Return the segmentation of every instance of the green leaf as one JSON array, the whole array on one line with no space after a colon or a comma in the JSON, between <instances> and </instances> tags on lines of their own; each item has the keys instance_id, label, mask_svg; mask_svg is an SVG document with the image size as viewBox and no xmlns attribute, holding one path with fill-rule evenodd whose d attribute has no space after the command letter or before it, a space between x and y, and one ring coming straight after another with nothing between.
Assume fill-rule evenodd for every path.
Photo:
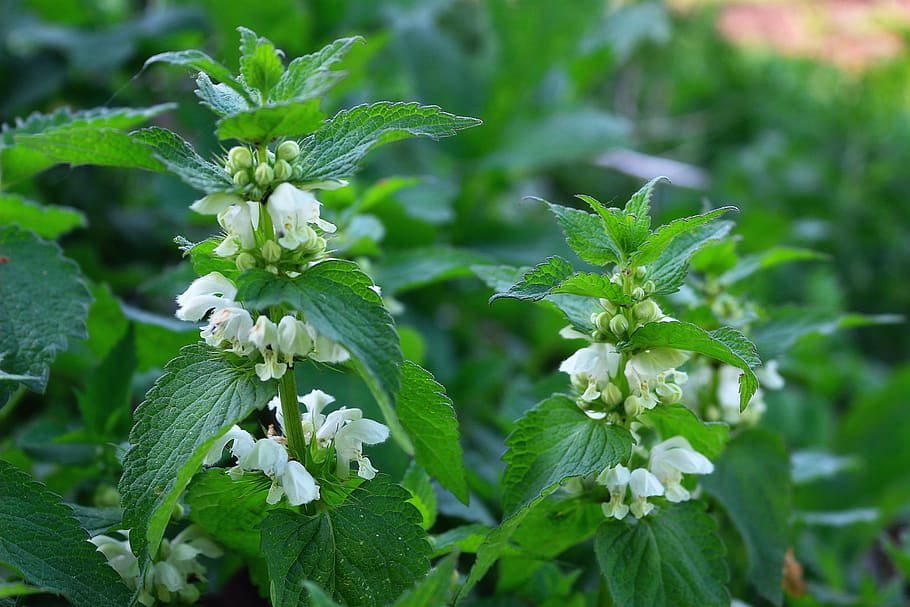
<instances>
[{"instance_id":1,"label":"green leaf","mask_svg":"<svg viewBox=\"0 0 910 607\"><path fill-rule=\"evenodd\" d=\"M117 507L89 507L70 503L65 504L72 510L72 515L79 523L82 528L91 536L93 536L122 528L122 520L123 512L121 508Z\"/></svg>"},{"instance_id":2,"label":"green leaf","mask_svg":"<svg viewBox=\"0 0 910 607\"><path fill-rule=\"evenodd\" d=\"M16 138L17 143L42 154L48 161L48 166L59 163L66 163L73 166L88 165L143 169L162 172L164 168L152 152L135 140L128 134L118 130L89 128L77 129L51 129L39 135L23 135Z\"/></svg>"},{"instance_id":3,"label":"green leaf","mask_svg":"<svg viewBox=\"0 0 910 607\"><path fill-rule=\"evenodd\" d=\"M513 541L521 548L522 554L545 559L553 558L576 545L580 544L593 537L600 524L604 521L604 514L600 503L586 497L565 497L559 494L553 494L530 511L514 534Z\"/></svg>"},{"instance_id":4,"label":"green leaf","mask_svg":"<svg viewBox=\"0 0 910 607\"><path fill-rule=\"evenodd\" d=\"M231 116L250 109L250 105L246 97L224 83L213 83L209 77L203 71L196 76L197 89L193 92L199 97L203 104L220 116Z\"/></svg>"},{"instance_id":5,"label":"green leaf","mask_svg":"<svg viewBox=\"0 0 910 607\"><path fill-rule=\"evenodd\" d=\"M758 272L782 264L797 261L820 260L828 259L827 255L807 249L787 247L776 247L761 253L743 257L735 266L718 277L717 281L720 285L729 286L749 277Z\"/></svg>"},{"instance_id":6,"label":"green leaf","mask_svg":"<svg viewBox=\"0 0 910 607\"><path fill-rule=\"evenodd\" d=\"M41 205L13 194L2 194L0 198L0 224L14 224L24 229L30 230L42 238L54 240L78 227L84 227L86 223L85 217L80 211L68 207L52 205Z\"/></svg>"},{"instance_id":7,"label":"green leaf","mask_svg":"<svg viewBox=\"0 0 910 607\"><path fill-rule=\"evenodd\" d=\"M697 352L738 368L744 371L739 380L740 390L740 409L744 410L758 387L758 382L751 368L761 364L754 345L743 335L734 329L727 327L708 332L690 323L673 321L648 323L635 330L626 342L619 344L621 350L643 350L659 347L665 347Z\"/></svg>"},{"instance_id":8,"label":"green leaf","mask_svg":"<svg viewBox=\"0 0 910 607\"><path fill-rule=\"evenodd\" d=\"M458 423L452 402L445 394L443 386L436 382L429 372L412 362L406 360L401 367L401 389L396 403L399 419L413 441L416 462L464 503L468 504L468 490L463 460L463 453L459 442Z\"/></svg>"},{"instance_id":9,"label":"green leaf","mask_svg":"<svg viewBox=\"0 0 910 607\"><path fill-rule=\"evenodd\" d=\"M351 261L327 260L310 268L294 279L280 278L263 270L252 270L241 274L237 280L238 292L237 298L250 308L265 309L274 305L287 305L301 312L320 334L343 345L361 364L366 377L378 384L389 399L393 400L400 387L402 357L393 321L378 295L371 288L372 280Z\"/></svg>"},{"instance_id":10,"label":"green leaf","mask_svg":"<svg viewBox=\"0 0 910 607\"><path fill-rule=\"evenodd\" d=\"M435 607L448 604L456 574L456 569L458 554L452 553L441 561L428 573L426 577L397 599L392 607Z\"/></svg>"},{"instance_id":11,"label":"green leaf","mask_svg":"<svg viewBox=\"0 0 910 607\"><path fill-rule=\"evenodd\" d=\"M261 535L259 525L271 510L286 507L284 502L270 506L265 502L272 482L265 476L257 473L245 474L236 480L231 478L224 469L214 468L195 476L187 491L185 501L190 508L189 518L220 543L245 557L260 558Z\"/></svg>"},{"instance_id":12,"label":"green leaf","mask_svg":"<svg viewBox=\"0 0 910 607\"><path fill-rule=\"evenodd\" d=\"M507 516L514 514L568 478L598 473L606 468L629 460L633 443L632 435L625 428L590 419L571 398L563 395L556 395L539 403L519 420L515 429L505 442L509 449L503 457L506 467L503 477L503 510Z\"/></svg>"},{"instance_id":13,"label":"green leaf","mask_svg":"<svg viewBox=\"0 0 910 607\"><path fill-rule=\"evenodd\" d=\"M607 235L606 228L602 220L596 215L580 210L562 206L543 201L555 215L564 232L568 244L582 260L597 266L601 266L611 263L618 263L622 257L622 253L618 245Z\"/></svg>"},{"instance_id":14,"label":"green leaf","mask_svg":"<svg viewBox=\"0 0 910 607\"><path fill-rule=\"evenodd\" d=\"M236 280L240 273L235 264L227 259L220 256L214 252L222 239L218 237L213 237L194 244L179 236L175 241L183 252L183 256L189 256L195 272L200 276L204 276L209 273L217 271L232 280Z\"/></svg>"},{"instance_id":15,"label":"green leaf","mask_svg":"<svg viewBox=\"0 0 910 607\"><path fill-rule=\"evenodd\" d=\"M631 524L621 521L607 521L601 525L594 543L595 554L614 604L626 607L730 607L731 597L725 585L729 575L725 558L725 548L716 532L716 523L704 510L704 504L694 501L665 506L657 513Z\"/></svg>"},{"instance_id":16,"label":"green leaf","mask_svg":"<svg viewBox=\"0 0 910 607\"><path fill-rule=\"evenodd\" d=\"M645 424L655 428L663 440L675 436L682 436L687 439L693 449L704 455L711 460L717 459L724 449L729 435L729 428L725 423L703 422L691 411L683 405L679 404L661 405L643 413L641 419Z\"/></svg>"},{"instance_id":17,"label":"green leaf","mask_svg":"<svg viewBox=\"0 0 910 607\"><path fill-rule=\"evenodd\" d=\"M200 50L191 49L182 51L166 52L154 55L145 62L143 69L154 63L164 63L187 67L195 71L202 72L212 79L228 86L244 96L248 101L252 101L245 87L237 80L233 76L230 70Z\"/></svg>"},{"instance_id":18,"label":"green leaf","mask_svg":"<svg viewBox=\"0 0 910 607\"><path fill-rule=\"evenodd\" d=\"M309 134L321 125L325 116L319 108L321 100L317 98L305 101L257 108L233 114L218 121L217 132L219 139L236 139L241 141L257 143L269 142L278 137L295 138Z\"/></svg>"},{"instance_id":19,"label":"green leaf","mask_svg":"<svg viewBox=\"0 0 910 607\"><path fill-rule=\"evenodd\" d=\"M104 558L88 540L88 534L81 528L68 507L61 502L59 497L4 460L0 460L0 531L0 561L20 573L25 580L47 591L62 595L78 607L95 607L102 605L125 607L130 603L131 594L114 570L108 566Z\"/></svg>"},{"instance_id":20,"label":"green leaf","mask_svg":"<svg viewBox=\"0 0 910 607\"><path fill-rule=\"evenodd\" d=\"M537 301L549 295L552 290L573 274L573 268L569 262L559 256L551 256L544 262L536 266L523 274L520 281L510 287L507 291L494 294L490 299L490 303L500 298L512 298L524 301Z\"/></svg>"},{"instance_id":21,"label":"green leaf","mask_svg":"<svg viewBox=\"0 0 910 607\"><path fill-rule=\"evenodd\" d=\"M654 178L646 184L634 194L627 203L623 210L624 215L634 217L636 234L641 234L650 229L651 220L650 215L650 204L654 189L658 183L662 181L671 182L666 176L659 176Z\"/></svg>"},{"instance_id":22,"label":"green leaf","mask_svg":"<svg viewBox=\"0 0 910 607\"><path fill-rule=\"evenodd\" d=\"M0 227L0 305L0 371L10 375L31 377L20 382L33 391L43 392L47 384L50 364L59 352L67 348L69 338L86 338L86 319L91 297L80 277L77 265L65 257L57 244L41 240L31 233L14 226ZM0 403L5 403L16 386L13 382L0 380Z\"/></svg>"},{"instance_id":23,"label":"green leaf","mask_svg":"<svg viewBox=\"0 0 910 607\"><path fill-rule=\"evenodd\" d=\"M630 257L647 237L649 232L646 226L643 231L637 216L627 215L617 208L607 208L601 203L592 197L585 195L576 196L590 205L601 218L606 235L615 244L621 253L620 258L623 262ZM648 226L651 220L648 216Z\"/></svg>"},{"instance_id":24,"label":"green leaf","mask_svg":"<svg viewBox=\"0 0 910 607\"><path fill-rule=\"evenodd\" d=\"M439 246L410 249L388 254L376 266L373 272L377 284L381 286L385 296L403 292L438 282L472 275L471 265L484 263L487 258L474 252Z\"/></svg>"},{"instance_id":25,"label":"green leaf","mask_svg":"<svg viewBox=\"0 0 910 607\"><path fill-rule=\"evenodd\" d=\"M654 281L656 287L654 294L667 294L675 292L683 285L688 268L688 261L701 247L708 243L725 237L733 227L733 222L727 221L715 221L699 226L692 230L681 234L674 238L648 268L647 278Z\"/></svg>"},{"instance_id":26,"label":"green leaf","mask_svg":"<svg viewBox=\"0 0 910 607\"><path fill-rule=\"evenodd\" d=\"M430 547L426 535L419 526L420 514L408 501L409 493L381 476L356 488L345 503L336 508L309 516L290 510L271 511L261 525L262 537L262 552L266 558L271 584L271 602L276 607L287 607L307 604L302 592L304 580L316 583L337 601L350 607L389 605L428 570Z\"/></svg>"},{"instance_id":27,"label":"green leaf","mask_svg":"<svg viewBox=\"0 0 910 607\"><path fill-rule=\"evenodd\" d=\"M629 305L634 303L631 297L623 293L622 285L611 282L609 277L594 273L578 273L568 278L551 291L554 293L560 293L588 297L603 298L620 305Z\"/></svg>"},{"instance_id":28,"label":"green leaf","mask_svg":"<svg viewBox=\"0 0 910 607\"><path fill-rule=\"evenodd\" d=\"M233 181L223 168L205 160L197 154L190 144L178 135L166 129L158 127L151 127L130 133L131 138L147 146L152 150L153 156L165 166L168 171L176 175L187 184L208 193L234 190Z\"/></svg>"},{"instance_id":29,"label":"green leaf","mask_svg":"<svg viewBox=\"0 0 910 607\"><path fill-rule=\"evenodd\" d=\"M129 431L131 420L131 408L132 382L137 363L133 329L129 328L126 333L88 378L85 392L77 393L77 400L83 421L88 432L95 437L109 437L118 439Z\"/></svg>"},{"instance_id":30,"label":"green leaf","mask_svg":"<svg viewBox=\"0 0 910 607\"><path fill-rule=\"evenodd\" d=\"M411 497L408 501L422 514L422 528L428 530L434 525L437 517L437 498L430 477L424 469L412 461L402 478L401 485L411 493Z\"/></svg>"},{"instance_id":31,"label":"green leaf","mask_svg":"<svg viewBox=\"0 0 910 607\"><path fill-rule=\"evenodd\" d=\"M715 464L714 473L702 479L702 485L723 507L744 541L749 561L748 578L759 594L772 603L780 605L782 601L782 583L785 551L787 550L790 509L789 463L785 448L779 438L768 431L754 429L743 432L730 441L723 455Z\"/></svg>"},{"instance_id":32,"label":"green leaf","mask_svg":"<svg viewBox=\"0 0 910 607\"><path fill-rule=\"evenodd\" d=\"M272 43L266 39L260 37L256 40L256 34L245 28L237 28L241 33L242 42L241 46L240 71L244 82L247 86L260 91L262 101L268 99L269 92L278 82L284 72L284 67L280 55ZM255 38L255 42L249 41Z\"/></svg>"},{"instance_id":33,"label":"green leaf","mask_svg":"<svg viewBox=\"0 0 910 607\"><path fill-rule=\"evenodd\" d=\"M136 422L130 435L131 446L124 459L124 472L119 485L124 507L124 525L130 529L131 545L143 564L156 552L173 509L181 493L200 466L211 444L232 425L240 421L255 409L261 408L278 392L274 381L262 382L254 375L251 364L237 364L235 357L199 344L185 347L165 368L165 374L157 381L135 413Z\"/></svg>"},{"instance_id":34,"label":"green leaf","mask_svg":"<svg viewBox=\"0 0 910 607\"><path fill-rule=\"evenodd\" d=\"M270 97L272 101L279 101L302 100L324 95L328 90L344 76L344 72L334 71L330 69L334 64L342 60L355 42L363 42L363 38L356 36L336 40L315 53L299 57L290 62L285 72L272 90Z\"/></svg>"},{"instance_id":35,"label":"green leaf","mask_svg":"<svg viewBox=\"0 0 910 607\"><path fill-rule=\"evenodd\" d=\"M0 599L11 597L17 597L48 592L48 590L43 588L32 586L19 582L0 582ZM16 605L15 601L12 605Z\"/></svg>"},{"instance_id":36,"label":"green leaf","mask_svg":"<svg viewBox=\"0 0 910 607\"><path fill-rule=\"evenodd\" d=\"M675 239L684 234L692 231L699 227L712 222L725 213L738 210L735 207L727 206L702 214L675 220L668 224L660 227L645 241L631 259L631 263L638 265L647 265L657 260L663 251L667 249Z\"/></svg>"},{"instance_id":37,"label":"green leaf","mask_svg":"<svg viewBox=\"0 0 910 607\"><path fill-rule=\"evenodd\" d=\"M368 152L378 146L407 137L428 137L434 139L455 135L459 130L479 125L480 121L474 118L462 117L444 112L437 106L422 106L417 103L378 102L373 104L359 106L339 112L321 129L305 139L301 146L302 181L338 180L351 176L358 168L359 163Z\"/></svg>"}]
</instances>

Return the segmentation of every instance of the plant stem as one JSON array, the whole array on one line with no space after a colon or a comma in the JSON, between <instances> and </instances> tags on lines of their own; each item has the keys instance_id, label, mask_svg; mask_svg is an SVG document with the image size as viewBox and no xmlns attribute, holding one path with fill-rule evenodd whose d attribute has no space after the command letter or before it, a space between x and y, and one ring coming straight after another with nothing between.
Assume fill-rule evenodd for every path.
<instances>
[{"instance_id":1,"label":"plant stem","mask_svg":"<svg viewBox=\"0 0 910 607\"><path fill-rule=\"evenodd\" d=\"M297 398L296 377L292 367L279 379L279 394L284 423L284 434L288 441L288 448L291 454L299 461L305 465L307 454L305 438L302 426L299 406Z\"/></svg>"},{"instance_id":2,"label":"plant stem","mask_svg":"<svg viewBox=\"0 0 910 607\"><path fill-rule=\"evenodd\" d=\"M0 422L5 419L14 411L25 395L27 390L24 386L20 384L14 393L10 397L8 401L0 410Z\"/></svg>"}]
</instances>

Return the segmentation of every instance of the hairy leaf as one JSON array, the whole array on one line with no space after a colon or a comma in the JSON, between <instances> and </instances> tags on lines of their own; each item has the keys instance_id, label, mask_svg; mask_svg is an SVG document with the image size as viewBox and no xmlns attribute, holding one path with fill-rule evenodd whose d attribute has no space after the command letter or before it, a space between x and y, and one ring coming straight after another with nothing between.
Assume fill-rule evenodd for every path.
<instances>
[{"instance_id":1,"label":"hairy leaf","mask_svg":"<svg viewBox=\"0 0 910 607\"><path fill-rule=\"evenodd\" d=\"M500 298L512 298L524 301L537 301L549 295L553 288L560 284L572 275L573 269L569 262L559 256L551 256L545 261L523 274L520 281L510 287L507 291L494 294L490 299L490 303Z\"/></svg>"},{"instance_id":2,"label":"hairy leaf","mask_svg":"<svg viewBox=\"0 0 910 607\"><path fill-rule=\"evenodd\" d=\"M622 257L622 253L618 245L608 236L603 221L596 215L580 210L554 204L544 201L556 217L564 232L569 245L581 259L594 265L600 266L612 263L618 263Z\"/></svg>"},{"instance_id":3,"label":"hairy leaf","mask_svg":"<svg viewBox=\"0 0 910 607\"><path fill-rule=\"evenodd\" d=\"M706 213L676 220L659 228L645 241L631 259L631 263L638 265L647 265L657 260L663 251L667 249L676 238L697 228L713 221L727 212L738 210L734 207L729 206L713 210Z\"/></svg>"},{"instance_id":4,"label":"hairy leaf","mask_svg":"<svg viewBox=\"0 0 910 607\"><path fill-rule=\"evenodd\" d=\"M206 106L220 116L231 116L250 109L250 104L246 98L228 85L221 83L213 83L207 74L200 72L196 77L197 88L194 92Z\"/></svg>"},{"instance_id":5,"label":"hairy leaf","mask_svg":"<svg viewBox=\"0 0 910 607\"><path fill-rule=\"evenodd\" d=\"M560 293L588 297L603 298L620 305L628 305L633 303L632 298L624 294L622 285L611 282L608 276L594 273L578 273L568 278L553 289L551 293Z\"/></svg>"},{"instance_id":6,"label":"hairy leaf","mask_svg":"<svg viewBox=\"0 0 910 607\"><path fill-rule=\"evenodd\" d=\"M137 365L135 341L132 326L124 335L88 378L85 392L77 392L77 400L84 424L89 433L96 437L119 437L125 435L129 430L131 419L131 400L133 375Z\"/></svg>"},{"instance_id":7,"label":"hairy leaf","mask_svg":"<svg viewBox=\"0 0 910 607\"><path fill-rule=\"evenodd\" d=\"M356 36L336 40L315 53L299 57L290 62L285 72L271 91L271 101L278 101L303 100L323 95L339 80L344 76L344 72L333 71L329 69L336 63L343 59L354 43L363 42L363 38Z\"/></svg>"},{"instance_id":8,"label":"hairy leaf","mask_svg":"<svg viewBox=\"0 0 910 607\"><path fill-rule=\"evenodd\" d=\"M234 139L254 143L269 142L278 137L295 138L309 134L322 124L324 115L319 108L320 99L313 99L302 102L265 106L234 114L219 120L217 130L219 139Z\"/></svg>"},{"instance_id":9,"label":"hairy leaf","mask_svg":"<svg viewBox=\"0 0 910 607\"><path fill-rule=\"evenodd\" d=\"M80 211L68 207L52 205L41 205L16 195L4 194L0 196L0 224L14 224L24 229L30 230L42 238L51 239L56 239L78 227L83 227L87 224L85 217Z\"/></svg>"},{"instance_id":10,"label":"hairy leaf","mask_svg":"<svg viewBox=\"0 0 910 607\"><path fill-rule=\"evenodd\" d=\"M256 33L242 27L237 29L241 34L241 46L240 71L245 85L260 92L260 100L268 100L269 93L282 76L284 69L279 53L272 43L264 38L257 38Z\"/></svg>"},{"instance_id":11,"label":"hairy leaf","mask_svg":"<svg viewBox=\"0 0 910 607\"><path fill-rule=\"evenodd\" d=\"M223 168L205 160L197 154L189 143L173 132L159 127L150 127L130 133L131 138L147 146L152 150L153 156L165 166L167 170L176 175L187 184L208 193L234 190L234 183Z\"/></svg>"},{"instance_id":12,"label":"hairy leaf","mask_svg":"<svg viewBox=\"0 0 910 607\"><path fill-rule=\"evenodd\" d=\"M708 243L725 237L735 224L729 221L713 221L681 234L674 238L670 243L650 265L648 269L647 278L654 281L656 286L654 294L667 294L675 292L683 285L688 268L688 261L701 247Z\"/></svg>"},{"instance_id":13,"label":"hairy leaf","mask_svg":"<svg viewBox=\"0 0 910 607\"><path fill-rule=\"evenodd\" d=\"M164 168L151 151L126 133L121 131L107 128L68 128L66 129L53 129L37 135L21 135L16 138L17 143L40 153L47 159L49 164L66 163L73 166L88 165L143 169L162 172Z\"/></svg>"}]
</instances>

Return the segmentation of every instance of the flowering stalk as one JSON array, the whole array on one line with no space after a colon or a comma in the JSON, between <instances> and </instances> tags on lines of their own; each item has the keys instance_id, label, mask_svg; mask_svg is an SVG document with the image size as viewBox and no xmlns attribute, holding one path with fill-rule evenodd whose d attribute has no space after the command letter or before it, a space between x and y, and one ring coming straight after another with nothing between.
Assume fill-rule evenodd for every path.
<instances>
[{"instance_id":1,"label":"flowering stalk","mask_svg":"<svg viewBox=\"0 0 910 607\"><path fill-rule=\"evenodd\" d=\"M279 379L279 393L281 408L284 420L284 430L288 443L288 449L292 456L305 465L306 463L307 449L297 396L296 377L292 368Z\"/></svg>"}]
</instances>

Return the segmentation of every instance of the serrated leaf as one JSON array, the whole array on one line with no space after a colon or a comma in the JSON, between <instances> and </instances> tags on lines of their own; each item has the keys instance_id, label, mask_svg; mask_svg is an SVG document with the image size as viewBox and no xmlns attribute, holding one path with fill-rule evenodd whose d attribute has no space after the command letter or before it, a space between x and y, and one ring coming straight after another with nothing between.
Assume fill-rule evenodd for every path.
<instances>
[{"instance_id":1,"label":"serrated leaf","mask_svg":"<svg viewBox=\"0 0 910 607\"><path fill-rule=\"evenodd\" d=\"M269 142L278 137L294 138L308 135L322 124L325 116L319 108L321 98L304 101L256 108L231 115L218 121L217 132L219 140L232 139L256 143Z\"/></svg>"},{"instance_id":2,"label":"serrated leaf","mask_svg":"<svg viewBox=\"0 0 910 607\"><path fill-rule=\"evenodd\" d=\"M632 196L623 209L623 215L634 217L634 230L637 235L641 235L650 230L651 219L650 216L650 204L654 189L660 181L671 182L666 176L659 176L654 178L646 184Z\"/></svg>"},{"instance_id":3,"label":"serrated leaf","mask_svg":"<svg viewBox=\"0 0 910 607\"><path fill-rule=\"evenodd\" d=\"M181 493L200 466L211 444L231 426L241 420L254 410L263 407L277 392L275 381L261 382L246 361L238 363L236 358L197 343L183 348L178 356L166 366L164 375L157 381L135 413L136 422L130 435L131 446L124 459L124 472L119 485L124 507L124 525L130 529L130 543L144 565L156 552L173 509Z\"/></svg>"},{"instance_id":4,"label":"serrated leaf","mask_svg":"<svg viewBox=\"0 0 910 607\"><path fill-rule=\"evenodd\" d=\"M458 116L444 112L438 106L422 106L417 103L378 102L359 106L339 112L321 129L305 139L301 146L302 181L318 181L343 179L352 175L365 155L375 147L407 137L428 137L434 139L455 135L457 131L481 124L477 119Z\"/></svg>"},{"instance_id":5,"label":"serrated leaf","mask_svg":"<svg viewBox=\"0 0 910 607\"><path fill-rule=\"evenodd\" d=\"M33 377L20 382L33 391L43 392L47 384L50 364L59 352L67 348L69 338L86 338L86 320L91 297L80 277L78 265L64 257L58 244L41 240L31 233L14 226L0 227L0 300L3 304L0 308L0 371L9 375ZM15 382L0 380L0 403L6 403L15 386Z\"/></svg>"},{"instance_id":6,"label":"serrated leaf","mask_svg":"<svg viewBox=\"0 0 910 607\"><path fill-rule=\"evenodd\" d=\"M328 260L311 267L294 279L280 278L263 270L252 270L241 274L237 280L238 292L237 298L250 308L265 309L274 305L287 305L302 312L307 322L312 324L320 335L342 344L361 365L366 377L377 383L388 398L393 401L400 388L402 354L392 318L382 304L381 298L370 288L374 282L352 262L339 260Z\"/></svg>"},{"instance_id":7,"label":"serrated leaf","mask_svg":"<svg viewBox=\"0 0 910 607\"><path fill-rule=\"evenodd\" d=\"M125 334L88 378L85 392L77 393L77 401L86 429L91 436L118 438L126 434L130 428L132 383L136 365L136 351L133 328L130 326Z\"/></svg>"},{"instance_id":8,"label":"serrated leaf","mask_svg":"<svg viewBox=\"0 0 910 607\"><path fill-rule=\"evenodd\" d=\"M503 511L509 516L526 507L540 496L546 494L568 478L598 473L606 468L629 460L633 443L632 435L625 428L590 419L571 398L563 395L556 395L539 403L518 421L515 429L506 441L508 450L503 457L506 467L503 477Z\"/></svg>"},{"instance_id":9,"label":"serrated leaf","mask_svg":"<svg viewBox=\"0 0 910 607\"><path fill-rule=\"evenodd\" d=\"M784 555L788 545L788 522L790 514L789 463L784 446L778 437L766 431L753 429L743 432L730 441L723 455L715 464L714 473L702 479L702 485L724 508L744 541L749 561L748 578L759 594L772 603L780 605L783 599L782 590Z\"/></svg>"},{"instance_id":10,"label":"serrated leaf","mask_svg":"<svg viewBox=\"0 0 910 607\"><path fill-rule=\"evenodd\" d=\"M697 352L738 368L743 371L739 381L740 409L744 410L758 387L758 382L751 368L761 364L754 346L746 337L734 329L727 327L708 332L690 323L673 321L669 322L654 322L643 325L633 332L627 341L620 344L620 350L642 350L660 347L665 347Z\"/></svg>"},{"instance_id":11,"label":"serrated leaf","mask_svg":"<svg viewBox=\"0 0 910 607\"><path fill-rule=\"evenodd\" d=\"M240 61L240 71L246 86L259 91L261 100L268 100L269 92L280 79L284 72L284 68L281 57L272 43L264 38L258 38L254 45L244 40L241 47L243 51ZM250 31L240 27L242 39Z\"/></svg>"},{"instance_id":12,"label":"serrated leaf","mask_svg":"<svg viewBox=\"0 0 910 607\"><path fill-rule=\"evenodd\" d=\"M129 133L131 138L149 147L154 157L172 173L189 185L209 193L234 190L233 182L224 169L204 159L198 155L189 143L176 134L166 129L158 127L150 127Z\"/></svg>"},{"instance_id":13,"label":"serrated leaf","mask_svg":"<svg viewBox=\"0 0 910 607\"><path fill-rule=\"evenodd\" d=\"M782 264L796 261L823 260L829 258L825 254L806 249L787 247L776 247L761 253L744 257L738 261L735 266L718 277L718 284L728 286L736 283L760 271Z\"/></svg>"},{"instance_id":14,"label":"serrated leaf","mask_svg":"<svg viewBox=\"0 0 910 607\"><path fill-rule=\"evenodd\" d=\"M67 506L72 510L72 515L78 522L81 527L91 536L122 528L122 509L118 507L91 507L68 503Z\"/></svg>"},{"instance_id":15,"label":"serrated leaf","mask_svg":"<svg viewBox=\"0 0 910 607\"><path fill-rule=\"evenodd\" d=\"M605 275L593 273L578 273L566 279L551 291L558 294L558 293L607 299L616 304L627 305L634 303L631 297L624 294L622 285L614 283Z\"/></svg>"},{"instance_id":16,"label":"serrated leaf","mask_svg":"<svg viewBox=\"0 0 910 607\"><path fill-rule=\"evenodd\" d=\"M161 172L165 169L149 149L133 139L130 135L121 131L105 128L69 128L50 130L37 135L21 135L16 138L16 143L42 154L51 164L64 163L74 166L87 165L142 169Z\"/></svg>"},{"instance_id":17,"label":"serrated leaf","mask_svg":"<svg viewBox=\"0 0 910 607\"><path fill-rule=\"evenodd\" d=\"M678 235L661 253L648 268L647 278L655 282L655 294L668 294L676 292L683 284L688 268L688 261L701 247L708 243L725 237L733 227L733 222L727 221L714 221Z\"/></svg>"},{"instance_id":18,"label":"serrated leaf","mask_svg":"<svg viewBox=\"0 0 910 607\"><path fill-rule=\"evenodd\" d=\"M705 512L703 503L692 501L663 507L660 511L631 524L621 521L609 521L602 524L595 539L594 550L606 584L614 603L626 607L730 607L731 597L725 585L729 576L725 556L725 547L717 535L715 521Z\"/></svg>"},{"instance_id":19,"label":"serrated leaf","mask_svg":"<svg viewBox=\"0 0 910 607\"><path fill-rule=\"evenodd\" d=\"M356 36L336 40L315 53L299 57L290 62L285 72L272 90L270 97L272 101L284 101L308 99L322 95L344 76L344 72L331 71L331 67L336 63L342 60L355 42L363 42L363 38Z\"/></svg>"},{"instance_id":20,"label":"serrated leaf","mask_svg":"<svg viewBox=\"0 0 910 607\"><path fill-rule=\"evenodd\" d=\"M556 217L563 230L569 245L581 259L594 265L600 266L612 263L618 263L622 258L622 253L618 245L607 234L602 220L596 215L580 210L554 204L544 201Z\"/></svg>"},{"instance_id":21,"label":"serrated leaf","mask_svg":"<svg viewBox=\"0 0 910 607\"><path fill-rule=\"evenodd\" d=\"M308 516L289 510L271 511L262 524L262 551L267 561L271 586L271 600L274 607L289 607L307 604L302 592L304 580L316 583L337 601L350 607L389 605L429 569L430 546L425 533L419 526L420 514L408 501L409 493L381 476L358 487L340 507Z\"/></svg>"},{"instance_id":22,"label":"serrated leaf","mask_svg":"<svg viewBox=\"0 0 910 607\"><path fill-rule=\"evenodd\" d=\"M71 603L79 607L95 607L102 605L125 607L130 603L131 594L114 570L108 566L104 558L88 541L89 537L72 515L72 511L62 502L58 496L6 461L0 460L0 533L0 561L17 571L29 582L47 591L65 596Z\"/></svg>"},{"instance_id":23,"label":"serrated leaf","mask_svg":"<svg viewBox=\"0 0 910 607\"><path fill-rule=\"evenodd\" d=\"M389 295L403 292L438 282L472 275L471 265L484 263L487 259L479 253L447 247L436 246L412 249L391 253L383 257L373 271L377 284L381 286L384 294Z\"/></svg>"},{"instance_id":24,"label":"serrated leaf","mask_svg":"<svg viewBox=\"0 0 910 607\"><path fill-rule=\"evenodd\" d=\"M322 588L310 581L304 581L304 587L308 593L307 597L308 601L308 607L342 607L341 605L330 598L322 589Z\"/></svg>"},{"instance_id":25,"label":"serrated leaf","mask_svg":"<svg viewBox=\"0 0 910 607\"><path fill-rule=\"evenodd\" d=\"M395 602L393 607L434 607L447 605L456 576L456 569L458 554L453 553L440 561L426 576L413 587L400 596Z\"/></svg>"},{"instance_id":26,"label":"serrated leaf","mask_svg":"<svg viewBox=\"0 0 910 607\"><path fill-rule=\"evenodd\" d=\"M401 389L396 402L399 419L413 441L416 462L464 503L468 503L468 488L465 473L462 448L459 443L458 423L452 402L445 394L444 389L429 372L412 362L406 360L401 366Z\"/></svg>"},{"instance_id":27,"label":"serrated leaf","mask_svg":"<svg viewBox=\"0 0 910 607\"><path fill-rule=\"evenodd\" d=\"M550 256L547 260L524 273L520 281L513 285L506 291L494 294L490 299L490 303L500 298L512 298L524 301L538 301L549 295L553 288L560 284L572 275L574 270L569 262L559 256Z\"/></svg>"},{"instance_id":28,"label":"serrated leaf","mask_svg":"<svg viewBox=\"0 0 910 607\"><path fill-rule=\"evenodd\" d=\"M654 427L664 440L674 436L682 436L687 439L694 450L705 455L708 459L713 460L720 456L727 442L729 431L727 424L714 422L703 422L691 411L683 405L679 404L662 405L646 411L641 416L642 421L647 425Z\"/></svg>"},{"instance_id":29,"label":"serrated leaf","mask_svg":"<svg viewBox=\"0 0 910 607\"><path fill-rule=\"evenodd\" d=\"M228 85L221 83L213 83L207 74L200 72L196 77L197 88L194 92L199 97L203 104L220 116L231 116L250 109L250 105L246 98Z\"/></svg>"},{"instance_id":30,"label":"serrated leaf","mask_svg":"<svg viewBox=\"0 0 910 607\"><path fill-rule=\"evenodd\" d=\"M736 207L727 206L706 213L675 220L659 228L646 240L632 257L630 263L637 265L647 265L657 260L665 249L670 246L673 241L681 235L713 221L725 213L738 210Z\"/></svg>"},{"instance_id":31,"label":"serrated leaf","mask_svg":"<svg viewBox=\"0 0 910 607\"><path fill-rule=\"evenodd\" d=\"M189 256L194 270L200 277L212 272L217 272L234 281L240 273L235 264L229 260L218 255L214 252L222 239L218 237L213 237L195 244L180 238L179 243L184 250L184 256Z\"/></svg>"},{"instance_id":32,"label":"serrated leaf","mask_svg":"<svg viewBox=\"0 0 910 607\"><path fill-rule=\"evenodd\" d=\"M627 215L617 208L608 208L592 197L585 195L576 196L590 205L601 218L603 227L609 240L615 243L621 254L620 261L625 262L637 249L647 237L648 233L647 227L642 228L638 219L635 215ZM648 226L650 225L650 217L648 217Z\"/></svg>"},{"instance_id":33,"label":"serrated leaf","mask_svg":"<svg viewBox=\"0 0 910 607\"><path fill-rule=\"evenodd\" d=\"M234 78L230 70L203 52L195 49L167 52L154 55L145 62L143 69L154 63L164 63L186 67L204 73L212 79L228 86L242 95L250 101L249 94L242 84Z\"/></svg>"},{"instance_id":34,"label":"serrated leaf","mask_svg":"<svg viewBox=\"0 0 910 607\"><path fill-rule=\"evenodd\" d=\"M62 206L50 205L42 205L13 194L2 194L0 198L0 224L14 224L24 229L30 230L42 238L51 239L56 239L78 227L84 227L86 223L85 216L76 209Z\"/></svg>"}]
</instances>

